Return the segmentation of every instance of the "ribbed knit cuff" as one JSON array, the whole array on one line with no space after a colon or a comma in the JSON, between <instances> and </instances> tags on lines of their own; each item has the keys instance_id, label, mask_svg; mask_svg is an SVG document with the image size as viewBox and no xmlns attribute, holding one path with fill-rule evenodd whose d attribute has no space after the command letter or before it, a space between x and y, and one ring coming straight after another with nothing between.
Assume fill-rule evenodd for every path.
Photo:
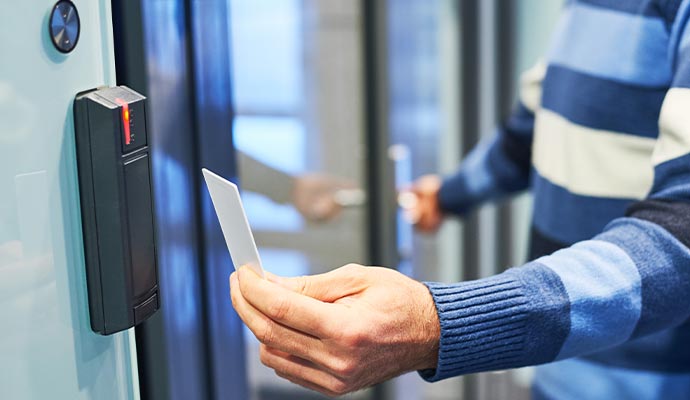
<instances>
[{"instance_id":1,"label":"ribbed knit cuff","mask_svg":"<svg viewBox=\"0 0 690 400\"><path fill-rule=\"evenodd\" d=\"M420 371L420 375L426 380L432 382L459 375L484 371L509 368L517 365L524 359L527 324L528 299L524 292L521 282L512 274L506 273L486 279L453 284L425 283L433 296L440 320L441 330L438 364L436 369Z\"/></svg>"}]
</instances>

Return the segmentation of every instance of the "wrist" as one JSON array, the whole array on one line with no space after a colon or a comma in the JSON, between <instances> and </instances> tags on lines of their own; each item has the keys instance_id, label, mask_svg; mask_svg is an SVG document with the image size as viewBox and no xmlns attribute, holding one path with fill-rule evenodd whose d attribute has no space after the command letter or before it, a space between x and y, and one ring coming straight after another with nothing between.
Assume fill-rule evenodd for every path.
<instances>
[{"instance_id":1,"label":"wrist","mask_svg":"<svg viewBox=\"0 0 690 400\"><path fill-rule=\"evenodd\" d=\"M429 381L434 381L464 374L507 368L520 361L524 354L522 345L526 337L527 300L520 281L514 274L505 273L494 277L454 284L426 283L437 307L441 333L439 342L437 366L419 371L423 378Z\"/></svg>"},{"instance_id":2,"label":"wrist","mask_svg":"<svg viewBox=\"0 0 690 400\"><path fill-rule=\"evenodd\" d=\"M416 298L420 299L420 311L418 315L420 316L419 322L421 326L421 333L418 362L414 369L417 370L434 369L437 365L441 331L440 323L438 314L434 300L427 286L419 282L415 282L418 283L420 295Z\"/></svg>"}]
</instances>

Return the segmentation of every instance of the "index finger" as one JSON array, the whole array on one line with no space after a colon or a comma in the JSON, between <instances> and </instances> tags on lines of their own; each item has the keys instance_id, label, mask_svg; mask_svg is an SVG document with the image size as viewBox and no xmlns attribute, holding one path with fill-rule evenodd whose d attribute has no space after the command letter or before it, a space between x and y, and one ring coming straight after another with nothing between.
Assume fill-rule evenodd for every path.
<instances>
[{"instance_id":1,"label":"index finger","mask_svg":"<svg viewBox=\"0 0 690 400\"><path fill-rule=\"evenodd\" d=\"M262 313L271 319L284 325L319 338L326 338L332 336L332 319L338 312L342 312L342 305L322 302L313 298L297 293L277 284L261 278L247 267L241 267L238 272L240 289L245 300Z\"/></svg>"}]
</instances>

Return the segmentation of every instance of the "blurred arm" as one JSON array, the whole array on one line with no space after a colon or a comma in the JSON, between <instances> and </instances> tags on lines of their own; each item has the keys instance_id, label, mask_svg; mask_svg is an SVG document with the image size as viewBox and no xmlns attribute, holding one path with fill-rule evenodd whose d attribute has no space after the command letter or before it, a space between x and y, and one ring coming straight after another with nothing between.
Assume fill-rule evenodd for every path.
<instances>
[{"instance_id":1,"label":"blurred arm","mask_svg":"<svg viewBox=\"0 0 690 400\"><path fill-rule=\"evenodd\" d=\"M456 173L444 179L438 194L438 202L442 212L461 215L466 213L474 207L486 201L495 200L507 195L524 190L528 187L531 162L531 148L534 124L534 113L540 107L541 97L541 85L545 72L545 64L539 63L524 74L521 80L520 101L513 113L497 131L495 135L479 143L462 163Z\"/></svg>"},{"instance_id":2,"label":"blurred arm","mask_svg":"<svg viewBox=\"0 0 690 400\"><path fill-rule=\"evenodd\" d=\"M293 176L263 163L242 152L238 152L238 160L239 168L242 174L242 187L247 190L265 195L273 201L280 204L293 204L300 214L309 220L322 222L335 218L342 209L342 203L337 201L336 195L340 190L357 188L355 182L325 174L306 174L298 176Z\"/></svg>"},{"instance_id":3,"label":"blurred arm","mask_svg":"<svg viewBox=\"0 0 690 400\"><path fill-rule=\"evenodd\" d=\"M243 152L237 151L239 169L241 173L242 188L249 191L262 194L268 197L273 201L280 204L286 204L291 202L294 183L294 177L284 172L269 166L259 161Z\"/></svg>"}]
</instances>

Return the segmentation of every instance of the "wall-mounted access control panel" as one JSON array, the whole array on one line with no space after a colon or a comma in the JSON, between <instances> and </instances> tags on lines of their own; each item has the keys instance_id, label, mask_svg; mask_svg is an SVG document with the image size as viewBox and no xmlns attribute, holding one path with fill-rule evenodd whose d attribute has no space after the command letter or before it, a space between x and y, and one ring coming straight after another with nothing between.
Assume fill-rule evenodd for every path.
<instances>
[{"instance_id":1,"label":"wall-mounted access control panel","mask_svg":"<svg viewBox=\"0 0 690 400\"><path fill-rule=\"evenodd\" d=\"M91 326L94 332L107 335L129 328L147 319L159 308L160 300L157 269L152 179L151 174L151 155L147 133L145 97L125 86L95 89L77 94L74 103L74 113L82 223Z\"/></svg>"}]
</instances>

